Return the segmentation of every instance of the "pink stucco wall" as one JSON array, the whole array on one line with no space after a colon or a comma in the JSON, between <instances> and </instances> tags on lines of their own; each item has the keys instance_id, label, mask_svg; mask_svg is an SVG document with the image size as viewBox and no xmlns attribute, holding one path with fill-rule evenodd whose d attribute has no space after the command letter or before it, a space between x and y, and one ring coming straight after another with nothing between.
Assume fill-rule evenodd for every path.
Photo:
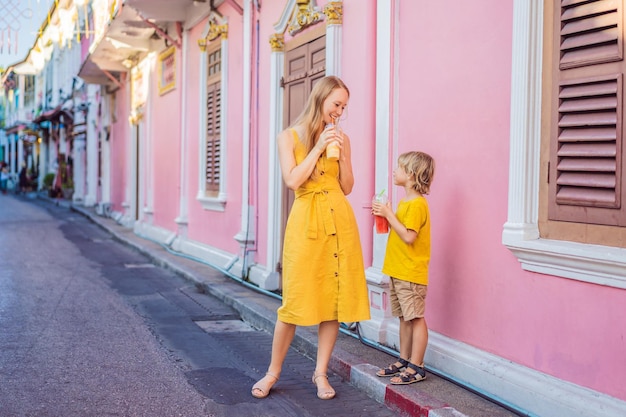
<instances>
[{"instance_id":1,"label":"pink stucco wall","mask_svg":"<svg viewBox=\"0 0 626 417\"><path fill-rule=\"evenodd\" d=\"M479 348L571 382L626 399L626 387L615 369L626 369L624 331L626 320L617 313L623 308L623 291L556 277L522 271L519 262L501 243L502 227L507 218L509 139L512 37L512 1L489 0L477 2L402 1L400 13L399 59L398 152L416 149L423 150L433 155L437 163L437 171L429 200L432 214L432 264L427 317L431 329Z\"/></svg>"},{"instance_id":2,"label":"pink stucco wall","mask_svg":"<svg viewBox=\"0 0 626 417\"><path fill-rule=\"evenodd\" d=\"M128 85L123 81L122 86L115 94L115 104L112 109L110 140L110 153L111 157L110 161L111 201L113 210L119 212L123 212L122 202L125 203L125 191L129 173L128 170L128 141L130 137L130 132L128 120L128 116L130 112L129 106ZM127 77L123 74L122 81Z\"/></svg>"},{"instance_id":3,"label":"pink stucco wall","mask_svg":"<svg viewBox=\"0 0 626 417\"><path fill-rule=\"evenodd\" d=\"M153 198L153 225L170 230L177 230L175 220L179 213L180 189L180 170L181 118L182 77L180 76L182 64L182 53L180 49L176 49L176 88L161 95L159 94L158 77L158 69L155 68L154 76L150 78L152 95L148 97L151 113L152 125L149 131L150 137L144 139L151 142L150 153L144 153L144 167L152 170ZM197 164L188 167L197 169Z\"/></svg>"},{"instance_id":4,"label":"pink stucco wall","mask_svg":"<svg viewBox=\"0 0 626 417\"><path fill-rule=\"evenodd\" d=\"M374 2L367 7L357 1L344 2L344 16L342 34L342 48L341 77L350 90L350 99L342 124L351 141L353 172L355 180L353 192L348 196L356 216L361 238L365 267L372 265L372 246L373 218L369 210L363 207L371 206L371 199L375 191L374 179L375 175L376 111L376 31L367 29L376 27L376 11Z\"/></svg>"}]
</instances>

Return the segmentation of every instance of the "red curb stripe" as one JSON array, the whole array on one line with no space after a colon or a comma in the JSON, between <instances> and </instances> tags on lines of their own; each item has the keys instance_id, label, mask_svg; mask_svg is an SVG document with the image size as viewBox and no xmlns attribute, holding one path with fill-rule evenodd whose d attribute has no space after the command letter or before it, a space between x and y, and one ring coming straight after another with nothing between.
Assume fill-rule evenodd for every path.
<instances>
[{"instance_id":1,"label":"red curb stripe","mask_svg":"<svg viewBox=\"0 0 626 417\"><path fill-rule=\"evenodd\" d=\"M401 412L413 417L428 417L429 412L433 407L422 406L411 399L405 396L390 386L387 386L385 393L385 404L390 408Z\"/></svg>"}]
</instances>

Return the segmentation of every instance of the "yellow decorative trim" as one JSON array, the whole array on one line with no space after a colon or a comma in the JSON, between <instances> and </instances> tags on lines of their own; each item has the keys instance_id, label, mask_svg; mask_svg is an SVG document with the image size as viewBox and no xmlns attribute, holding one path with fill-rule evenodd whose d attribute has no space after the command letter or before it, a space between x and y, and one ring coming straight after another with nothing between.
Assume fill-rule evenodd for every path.
<instances>
[{"instance_id":1,"label":"yellow decorative trim","mask_svg":"<svg viewBox=\"0 0 626 417\"><path fill-rule=\"evenodd\" d=\"M284 34L276 33L272 35L271 34L269 42L271 47L272 52L284 52L285 48L284 38Z\"/></svg>"},{"instance_id":2,"label":"yellow decorative trim","mask_svg":"<svg viewBox=\"0 0 626 417\"><path fill-rule=\"evenodd\" d=\"M294 13L288 26L287 31L292 35L321 20L320 13L314 9L309 0L296 0L298 8Z\"/></svg>"},{"instance_id":3,"label":"yellow decorative trim","mask_svg":"<svg viewBox=\"0 0 626 417\"><path fill-rule=\"evenodd\" d=\"M135 111L131 112L131 114L129 117L129 121L131 125L136 125L140 123L144 116L142 112L138 109Z\"/></svg>"},{"instance_id":4,"label":"yellow decorative trim","mask_svg":"<svg viewBox=\"0 0 626 417\"><path fill-rule=\"evenodd\" d=\"M206 53L206 48L207 44L206 39L199 39L197 42L200 50L204 53L205 51Z\"/></svg>"},{"instance_id":5,"label":"yellow decorative trim","mask_svg":"<svg viewBox=\"0 0 626 417\"><path fill-rule=\"evenodd\" d=\"M219 25L212 21L210 24L209 30L207 35L206 40L210 42L221 36L223 40L227 39L228 31L228 25L226 24Z\"/></svg>"},{"instance_id":6,"label":"yellow decorative trim","mask_svg":"<svg viewBox=\"0 0 626 417\"><path fill-rule=\"evenodd\" d=\"M175 46L171 46L159 54L157 63L158 67L158 80L159 94L162 95L174 89L176 85L176 50Z\"/></svg>"},{"instance_id":7,"label":"yellow decorative trim","mask_svg":"<svg viewBox=\"0 0 626 417\"><path fill-rule=\"evenodd\" d=\"M328 3L325 7L323 12L326 16L326 21L327 25L342 25L343 15L343 9L342 2L338 1L333 1Z\"/></svg>"}]
</instances>

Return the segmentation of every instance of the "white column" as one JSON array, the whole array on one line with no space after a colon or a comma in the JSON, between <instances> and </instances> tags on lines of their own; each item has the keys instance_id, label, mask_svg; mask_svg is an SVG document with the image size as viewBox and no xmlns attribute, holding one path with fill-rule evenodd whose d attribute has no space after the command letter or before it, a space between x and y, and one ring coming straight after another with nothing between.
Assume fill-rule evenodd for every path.
<instances>
[{"instance_id":1,"label":"white column","mask_svg":"<svg viewBox=\"0 0 626 417\"><path fill-rule=\"evenodd\" d=\"M188 130L186 114L187 114L187 73L189 42L188 30L184 30L182 44L182 61L179 80L181 84L180 94L181 106L181 119L180 150L180 182L179 205L179 212L175 221L179 226L179 233L188 225L188 205L187 201L188 197L188 177L189 173L187 163ZM203 79L200 82L205 83Z\"/></svg>"},{"instance_id":2,"label":"white column","mask_svg":"<svg viewBox=\"0 0 626 417\"><path fill-rule=\"evenodd\" d=\"M390 168L389 167L389 153L391 148L393 100L392 95L394 78L392 72L395 65L392 54L395 36L393 31L394 21L397 17L393 12L395 0L379 0L376 5L377 9L376 36L376 126L375 161L375 191L388 190ZM398 322L392 318L388 300L389 278L382 274L381 270L386 246L387 234L377 234L373 232L373 255L372 266L366 270L366 274L370 296L370 304L371 320L361 323L361 328L363 336L393 347L396 343L398 332Z\"/></svg>"},{"instance_id":3,"label":"white column","mask_svg":"<svg viewBox=\"0 0 626 417\"><path fill-rule=\"evenodd\" d=\"M249 203L250 197L249 193L250 173L249 165L250 155L251 121L252 76L253 38L253 24L252 19L253 13L253 7L252 0L244 0L243 27L243 51L242 56L245 57L243 63L243 100L242 119L243 123L242 142L242 184L241 229L234 238L243 246L253 243L255 239L255 232L254 225L251 224L251 213ZM248 256L244 252L243 257Z\"/></svg>"},{"instance_id":4,"label":"white column","mask_svg":"<svg viewBox=\"0 0 626 417\"><path fill-rule=\"evenodd\" d=\"M326 27L326 76L333 75L341 77L341 62L342 40L342 24L328 24Z\"/></svg>"},{"instance_id":5,"label":"white column","mask_svg":"<svg viewBox=\"0 0 626 417\"><path fill-rule=\"evenodd\" d=\"M98 104L96 100L96 96L100 86L89 84L87 87L87 98L88 110L86 120L86 140L87 180L86 182L87 186L86 194L84 200L84 205L88 207L94 206L97 202L98 174L99 163L98 152L98 144L99 138L96 129Z\"/></svg>"},{"instance_id":6,"label":"white column","mask_svg":"<svg viewBox=\"0 0 626 417\"><path fill-rule=\"evenodd\" d=\"M20 130L16 136L17 144L17 150L18 160L16 168L16 172L18 172L19 173L21 169L23 164L25 163L24 158L24 146L22 137L22 131Z\"/></svg>"},{"instance_id":7,"label":"white column","mask_svg":"<svg viewBox=\"0 0 626 417\"><path fill-rule=\"evenodd\" d=\"M538 223L538 203L541 120L542 41L543 3L537 0L533 1L514 1L513 41L511 95L510 150L508 217L503 229L503 242L507 244L539 238Z\"/></svg>"},{"instance_id":8,"label":"white column","mask_svg":"<svg viewBox=\"0 0 626 417\"><path fill-rule=\"evenodd\" d=\"M73 150L73 171L72 175L73 177L74 191L72 197L73 201L84 201L86 172L85 167L85 156L86 144L85 138L82 134L74 139Z\"/></svg>"},{"instance_id":9,"label":"white column","mask_svg":"<svg viewBox=\"0 0 626 417\"><path fill-rule=\"evenodd\" d=\"M284 50L271 52L270 63L270 87L269 91L270 97L269 107L271 116L269 122L268 142L269 146L269 173L268 224L266 271L262 275L261 282L254 282L263 289L274 290L279 288L279 274L276 270L276 265L280 262L282 205L283 193L282 177L279 164L276 139L282 129L283 119L283 98L280 81L284 71Z\"/></svg>"}]
</instances>

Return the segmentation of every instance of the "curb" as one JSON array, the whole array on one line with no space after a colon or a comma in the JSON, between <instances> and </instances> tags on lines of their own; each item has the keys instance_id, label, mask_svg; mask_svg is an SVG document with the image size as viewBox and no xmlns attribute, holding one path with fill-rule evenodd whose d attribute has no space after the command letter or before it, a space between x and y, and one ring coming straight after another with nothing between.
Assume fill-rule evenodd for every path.
<instances>
[{"instance_id":1,"label":"curb","mask_svg":"<svg viewBox=\"0 0 626 417\"><path fill-rule=\"evenodd\" d=\"M185 268L182 264L169 260L168 256L177 256L166 251L167 257L160 252L166 250L160 245L137 235L130 229L124 229L128 237L106 224L115 220L94 215L87 209L69 204L67 208L82 215L112 235L115 239L148 257L153 263L170 270L201 287L205 291L238 311L242 319L254 327L272 333L276 319L276 311L281 302L253 291L231 280L223 281L223 274L217 270L206 280L200 278L193 270ZM376 401L403 415L425 417L469 417L438 399L411 386L397 386L389 384L386 379L379 378L375 374L378 367L364 362L361 358L337 346L333 352L329 366L332 371ZM310 357L315 358L317 347L317 334L309 328L297 327L292 346ZM214 282L213 278L220 278L223 282ZM43 200L48 198L40 196Z\"/></svg>"}]
</instances>

